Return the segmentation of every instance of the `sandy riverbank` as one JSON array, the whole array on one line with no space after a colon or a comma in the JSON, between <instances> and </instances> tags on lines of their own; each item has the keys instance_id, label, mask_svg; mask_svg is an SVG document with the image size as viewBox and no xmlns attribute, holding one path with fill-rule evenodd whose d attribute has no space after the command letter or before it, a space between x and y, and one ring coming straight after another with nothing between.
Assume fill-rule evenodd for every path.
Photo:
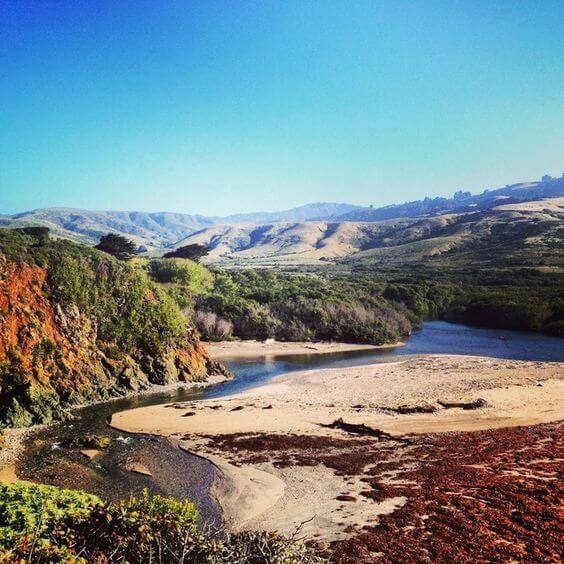
<instances>
[{"instance_id":1,"label":"sandy riverbank","mask_svg":"<svg viewBox=\"0 0 564 564\"><path fill-rule=\"evenodd\" d=\"M255 358L260 357L323 354L356 351L385 350L399 347L405 344L401 342L377 346L366 344L326 342L291 342L247 340L243 341L204 342L205 346L215 360L238 359L250 357Z\"/></svg>"},{"instance_id":2,"label":"sandy riverbank","mask_svg":"<svg viewBox=\"0 0 564 564\"><path fill-rule=\"evenodd\" d=\"M235 528L257 528L291 533L301 524L301 531L308 536L328 540L342 539L358 528L392 512L406 502L405 496L397 495L378 501L359 495L365 486L367 461L357 473L335 471L331 464L318 464L322 453L352 450L349 455L358 467L358 456L374 442L398 452L411 447L400 439L404 434L467 431L544 423L561 419L564 412L564 363L529 362L476 357L429 355L385 364L307 371L278 377L268 385L234 396L213 400L154 406L114 414L111 425L124 431L150 433L174 437L186 449L220 462L230 486L216 492ZM340 419L346 423L381 430L391 435L369 437L326 426ZM244 496L245 512L237 513ZM399 413L411 409L424 411L420 413ZM325 445L319 453L312 455L320 445ZM264 502L267 491L269 501L266 508ZM465 404L466 409L449 404ZM249 477L249 470L259 473Z\"/></svg>"}]
</instances>

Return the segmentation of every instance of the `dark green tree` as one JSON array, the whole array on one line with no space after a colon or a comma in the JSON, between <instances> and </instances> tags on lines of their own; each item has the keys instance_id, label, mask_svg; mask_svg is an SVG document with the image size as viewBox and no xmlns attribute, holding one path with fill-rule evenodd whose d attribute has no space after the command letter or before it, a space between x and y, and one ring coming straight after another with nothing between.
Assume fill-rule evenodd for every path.
<instances>
[{"instance_id":1,"label":"dark green tree","mask_svg":"<svg viewBox=\"0 0 564 564\"><path fill-rule=\"evenodd\" d=\"M135 254L136 246L133 242L120 235L112 233L109 233L101 237L99 244L93 247L113 256L120 260L126 261Z\"/></svg>"},{"instance_id":2,"label":"dark green tree","mask_svg":"<svg viewBox=\"0 0 564 564\"><path fill-rule=\"evenodd\" d=\"M44 245L49 242L50 236L50 231L48 227L38 226L31 226L22 228L23 233L35 239L38 245Z\"/></svg>"},{"instance_id":3,"label":"dark green tree","mask_svg":"<svg viewBox=\"0 0 564 564\"><path fill-rule=\"evenodd\" d=\"M207 246L198 244L192 244L180 247L163 255L163 258L182 258L192 260L197 262L203 257L209 254L210 250Z\"/></svg>"}]
</instances>

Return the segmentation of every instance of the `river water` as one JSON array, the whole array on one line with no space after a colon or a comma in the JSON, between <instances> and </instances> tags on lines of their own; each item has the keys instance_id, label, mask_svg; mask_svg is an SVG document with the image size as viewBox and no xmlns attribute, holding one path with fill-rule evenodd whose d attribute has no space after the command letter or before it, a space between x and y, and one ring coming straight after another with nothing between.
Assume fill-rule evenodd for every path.
<instances>
[{"instance_id":1,"label":"river water","mask_svg":"<svg viewBox=\"0 0 564 564\"><path fill-rule=\"evenodd\" d=\"M198 390L184 389L119 399L82 408L75 411L73 422L52 425L32 435L16 469L21 477L65 487L84 489L110 499L119 499L146 488L155 493L194 500L207 521L219 521L220 513L216 504L208 492L216 471L208 461L181 451L165 439L142 435L130 436L110 429L107 424L113 413L132 408L165 403L224 396L265 384L275 376L293 371L317 368L343 367L389 361L401 356L424 354L461 354L523 360L552 361L564 361L564 340L533 333L484 329L443 322L428 322L408 340L405 346L392 350L358 351L318 355L270 356L241 360L225 361L235 376L233 380ZM60 448L58 444L87 433L103 434L112 437L111 445L97 458L90 460L75 449ZM142 476L124 470L123 465L129 460L141 461L154 475Z\"/></svg>"}]
</instances>

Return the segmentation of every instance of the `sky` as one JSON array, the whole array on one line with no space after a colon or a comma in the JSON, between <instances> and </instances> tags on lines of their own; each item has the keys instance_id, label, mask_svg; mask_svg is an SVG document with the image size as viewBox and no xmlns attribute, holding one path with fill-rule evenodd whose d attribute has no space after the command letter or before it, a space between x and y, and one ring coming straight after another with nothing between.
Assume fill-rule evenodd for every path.
<instances>
[{"instance_id":1,"label":"sky","mask_svg":"<svg viewBox=\"0 0 564 564\"><path fill-rule=\"evenodd\" d=\"M216 215L262 210L280 210L318 200L378 206L467 190L474 192L564 171L564 2L547 0L391 1L331 0L129 1L0 0L0 214L51 206L193 213Z\"/></svg>"}]
</instances>

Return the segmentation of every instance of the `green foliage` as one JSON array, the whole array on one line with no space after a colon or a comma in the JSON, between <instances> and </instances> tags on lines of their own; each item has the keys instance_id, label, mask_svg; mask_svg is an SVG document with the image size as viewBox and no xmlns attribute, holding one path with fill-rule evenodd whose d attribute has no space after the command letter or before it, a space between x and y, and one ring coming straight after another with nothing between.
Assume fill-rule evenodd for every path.
<instances>
[{"instance_id":1,"label":"green foliage","mask_svg":"<svg viewBox=\"0 0 564 564\"><path fill-rule=\"evenodd\" d=\"M406 276L390 280L384 292L385 298L402 303L420 319L431 319L442 318L450 321L480 326L518 330L541 331L557 335L564 318L564 281L561 274L544 273L531 269L520 269L516 271L458 272L438 272L424 276Z\"/></svg>"},{"instance_id":2,"label":"green foliage","mask_svg":"<svg viewBox=\"0 0 564 564\"><path fill-rule=\"evenodd\" d=\"M25 232L25 229L14 229L0 228L0 251L9 259L17 263L30 262L37 264L43 264L45 253L43 247L37 245L38 241L34 236ZM33 252L29 251L33 248Z\"/></svg>"},{"instance_id":3,"label":"green foliage","mask_svg":"<svg viewBox=\"0 0 564 564\"><path fill-rule=\"evenodd\" d=\"M264 339L272 337L281 340L333 340L379 344L397 341L411 332L412 327L402 306L390 304L382 295L382 285L366 279L282 273L269 270L214 271L214 287L209 293L201 296L196 300L194 320L201 334L208 339L224 338L232 334L240 338L251 338Z\"/></svg>"},{"instance_id":4,"label":"green foliage","mask_svg":"<svg viewBox=\"0 0 564 564\"><path fill-rule=\"evenodd\" d=\"M242 533L235 535L225 535L221 538L204 535L198 525L199 513L191 502L149 495L145 489L140 496L116 503L103 503L95 496L76 491L62 490L49 486L14 484L0 484L0 561L57 562L126 562L137 564L152 562L165 563L181 562L216 563L290 562L310 564L323 562L300 542L287 540L278 535L263 533Z\"/></svg>"},{"instance_id":5,"label":"green foliage","mask_svg":"<svg viewBox=\"0 0 564 564\"><path fill-rule=\"evenodd\" d=\"M48 561L66 561L72 552L66 542L72 545L73 537L68 525L78 527L89 519L92 512L102 502L96 496L77 491L60 489L55 487L40 485L8 484L0 483L0 561L15 561L29 554L29 562L33 555L49 555Z\"/></svg>"},{"instance_id":6,"label":"green foliage","mask_svg":"<svg viewBox=\"0 0 564 564\"><path fill-rule=\"evenodd\" d=\"M163 255L163 258L179 258L188 259L193 261L197 261L201 258L209 254L210 250L207 246L198 244L192 244L184 246L178 248L173 251L168 252Z\"/></svg>"},{"instance_id":7,"label":"green foliage","mask_svg":"<svg viewBox=\"0 0 564 564\"><path fill-rule=\"evenodd\" d=\"M152 354L161 354L173 340L182 336L186 329L185 322L176 304L163 289L151 283L143 271L129 266L94 251L83 248L82 252L69 252L52 253L49 271L50 286L54 298L63 305L76 305L83 314L95 316L98 322L98 341L108 346L115 344L125 355L142 351Z\"/></svg>"},{"instance_id":8,"label":"green foliage","mask_svg":"<svg viewBox=\"0 0 564 564\"><path fill-rule=\"evenodd\" d=\"M115 504L111 503L100 507L93 511L88 523L82 524L76 532L76 541L83 549L88 561L98 561L110 554L115 561L142 562L158 561L159 554L165 554L164 562L179 562L183 554L187 561L203 560L205 554L214 550L213 543L205 540L198 527L199 513L193 503L159 496L150 496L145 489L139 497L133 497Z\"/></svg>"},{"instance_id":9,"label":"green foliage","mask_svg":"<svg viewBox=\"0 0 564 564\"><path fill-rule=\"evenodd\" d=\"M22 228L22 232L36 240L37 244L40 245L46 244L50 238L49 234L50 232L49 228L40 226L31 226Z\"/></svg>"},{"instance_id":10,"label":"green foliage","mask_svg":"<svg viewBox=\"0 0 564 564\"><path fill-rule=\"evenodd\" d=\"M149 261L148 270L149 274L153 280L162 283L167 283L181 285L187 288L188 291L194 294L198 294L210 291L213 286L213 276L209 270L193 261L180 258L174 259L171 258L167 259L157 259Z\"/></svg>"},{"instance_id":11,"label":"green foliage","mask_svg":"<svg viewBox=\"0 0 564 564\"><path fill-rule=\"evenodd\" d=\"M125 261L131 258L136 253L136 247L134 243L126 238L120 235L112 233L108 233L100 238L100 242L94 247L97 249L113 256L119 260Z\"/></svg>"}]
</instances>

